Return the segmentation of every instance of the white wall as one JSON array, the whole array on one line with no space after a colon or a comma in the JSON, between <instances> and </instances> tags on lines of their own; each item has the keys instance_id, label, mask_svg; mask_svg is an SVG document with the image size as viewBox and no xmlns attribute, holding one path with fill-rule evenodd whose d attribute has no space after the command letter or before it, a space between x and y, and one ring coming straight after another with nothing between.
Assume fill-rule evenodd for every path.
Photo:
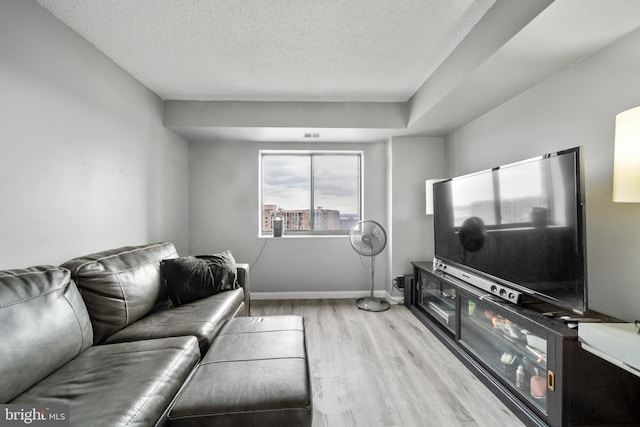
<instances>
[{"instance_id":1,"label":"white wall","mask_svg":"<svg viewBox=\"0 0 640 427\"><path fill-rule=\"evenodd\" d=\"M640 31L635 31L612 45L566 70L555 75L526 92L452 133L447 139L448 172L452 176L483 169L553 151L574 146L585 146L585 157L589 304L591 308L630 322L640 316L640 204L614 204L611 200L614 129L615 114L640 104L640 54Z\"/></svg>"},{"instance_id":2,"label":"white wall","mask_svg":"<svg viewBox=\"0 0 640 427\"><path fill-rule=\"evenodd\" d=\"M19 268L41 263L58 264L72 257L117 246L163 240L173 241L181 252L188 251L188 143L162 126L162 100L33 1L4 0L0 4L0 268Z\"/></svg>"},{"instance_id":3,"label":"white wall","mask_svg":"<svg viewBox=\"0 0 640 427\"><path fill-rule=\"evenodd\" d=\"M367 294L371 286L369 270L364 268L358 255L353 251L347 236L331 237L304 237L258 238L259 205L258 196L258 175L259 149L333 149L362 150L364 154L364 217L373 219L388 227L386 212L386 178L387 164L385 143L347 144L312 144L264 143L229 141L193 142L191 144L191 252L195 254L217 252L230 249L237 261L252 264L251 280L252 293L268 292L290 297L291 293L305 293L309 297L350 295L356 293ZM387 289L388 266L385 256L377 256L376 261L376 290Z\"/></svg>"},{"instance_id":4,"label":"white wall","mask_svg":"<svg viewBox=\"0 0 640 427\"><path fill-rule=\"evenodd\" d=\"M444 139L437 137L398 137L392 139L390 154L392 167L391 180L391 200L390 204L392 221L391 246L392 255L391 266L391 278L412 273L411 261L428 261L432 259L434 254L433 237L433 222L432 217L425 214L426 197L425 192L425 183L426 179L442 178L444 174Z\"/></svg>"}]
</instances>

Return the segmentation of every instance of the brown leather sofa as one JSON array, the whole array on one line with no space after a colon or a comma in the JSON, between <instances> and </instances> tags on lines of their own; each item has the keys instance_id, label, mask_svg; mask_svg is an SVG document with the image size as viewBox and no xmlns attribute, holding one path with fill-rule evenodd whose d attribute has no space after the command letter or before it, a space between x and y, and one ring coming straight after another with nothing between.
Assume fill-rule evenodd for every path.
<instances>
[{"instance_id":1,"label":"brown leather sofa","mask_svg":"<svg viewBox=\"0 0 640 427\"><path fill-rule=\"evenodd\" d=\"M172 243L158 243L140 246L125 247L88 255L71 260L61 266L39 266L16 270L0 271L0 324L2 328L0 343L0 402L12 404L68 404L71 426L148 426L164 423L172 401L206 352L224 324L231 318L249 314L249 269L247 264L237 264L237 278L240 288L227 291L176 307L170 307L160 268L160 260L179 257Z\"/></svg>"}]
</instances>

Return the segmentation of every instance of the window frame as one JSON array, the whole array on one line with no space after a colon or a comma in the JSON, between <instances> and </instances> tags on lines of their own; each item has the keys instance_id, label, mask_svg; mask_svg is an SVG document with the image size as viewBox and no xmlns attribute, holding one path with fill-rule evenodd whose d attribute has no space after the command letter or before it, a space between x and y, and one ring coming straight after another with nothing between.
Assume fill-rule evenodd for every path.
<instances>
[{"instance_id":1,"label":"window frame","mask_svg":"<svg viewBox=\"0 0 640 427\"><path fill-rule=\"evenodd\" d=\"M296 150L265 149L259 151L258 162L259 166L258 181L258 238L273 238L273 231L263 231L263 212L264 208L263 195L263 157L271 155L288 156L308 156L310 161L309 177L310 185L309 209L310 215L311 227L314 227L314 206L313 208L314 198L313 156L357 156L359 173L358 197L359 221L364 217L364 151L360 150L324 150L320 149L316 150L310 150L306 149ZM327 236L332 237L349 236L349 230L312 230L284 230L282 237L318 237Z\"/></svg>"}]
</instances>

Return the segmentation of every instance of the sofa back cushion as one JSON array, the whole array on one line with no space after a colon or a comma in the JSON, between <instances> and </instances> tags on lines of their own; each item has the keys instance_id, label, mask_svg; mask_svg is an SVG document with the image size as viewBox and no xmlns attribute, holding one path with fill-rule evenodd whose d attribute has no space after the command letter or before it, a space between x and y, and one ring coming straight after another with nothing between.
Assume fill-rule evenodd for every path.
<instances>
[{"instance_id":1,"label":"sofa back cushion","mask_svg":"<svg viewBox=\"0 0 640 427\"><path fill-rule=\"evenodd\" d=\"M130 246L113 249L79 257L66 262L62 265L72 271L72 276L79 288L88 310L93 327L94 344L101 341L149 313L158 301L167 300L166 290L160 272L160 260L178 257L175 247L172 243L165 242L136 246Z\"/></svg>"},{"instance_id":2,"label":"sofa back cushion","mask_svg":"<svg viewBox=\"0 0 640 427\"><path fill-rule=\"evenodd\" d=\"M92 331L89 316L76 286L71 279L70 271L54 266L36 266L24 269L0 271L0 323L2 330L0 337L0 375L2 386L0 390L0 403L6 403L65 364L92 345Z\"/></svg>"}]
</instances>

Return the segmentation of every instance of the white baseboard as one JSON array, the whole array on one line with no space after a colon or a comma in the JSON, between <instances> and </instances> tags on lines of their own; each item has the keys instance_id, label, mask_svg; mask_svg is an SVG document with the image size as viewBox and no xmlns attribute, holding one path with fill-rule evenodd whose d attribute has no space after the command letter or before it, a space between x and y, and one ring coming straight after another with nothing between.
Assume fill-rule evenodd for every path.
<instances>
[{"instance_id":1,"label":"white baseboard","mask_svg":"<svg viewBox=\"0 0 640 427\"><path fill-rule=\"evenodd\" d=\"M251 292L251 300L285 300L308 299L353 299L370 296L370 291L321 291L315 292L311 292ZM393 304L400 304L403 302L403 298L393 297L392 299L388 291L378 290L380 291L374 291L374 297L379 298L384 298Z\"/></svg>"},{"instance_id":2,"label":"white baseboard","mask_svg":"<svg viewBox=\"0 0 640 427\"><path fill-rule=\"evenodd\" d=\"M392 297L389 293L385 291L385 298L392 304L404 304L404 296L396 296Z\"/></svg>"}]
</instances>

